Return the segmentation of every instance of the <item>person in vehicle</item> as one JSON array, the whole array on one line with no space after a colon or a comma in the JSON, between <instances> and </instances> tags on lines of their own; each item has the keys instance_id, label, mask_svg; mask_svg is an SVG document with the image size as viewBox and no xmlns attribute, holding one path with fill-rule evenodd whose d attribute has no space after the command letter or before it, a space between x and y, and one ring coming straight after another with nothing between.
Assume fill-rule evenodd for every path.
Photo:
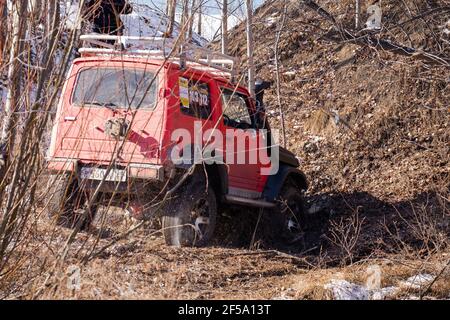
<instances>
[{"instance_id":1,"label":"person in vehicle","mask_svg":"<svg viewBox=\"0 0 450 320\"><path fill-rule=\"evenodd\" d=\"M257 79L255 83L255 96L257 112L257 120L259 123L259 127L262 128L266 127L265 124L266 119L264 101L264 94L265 90L271 87L272 83L272 82L261 80L263 79Z\"/></svg>"}]
</instances>

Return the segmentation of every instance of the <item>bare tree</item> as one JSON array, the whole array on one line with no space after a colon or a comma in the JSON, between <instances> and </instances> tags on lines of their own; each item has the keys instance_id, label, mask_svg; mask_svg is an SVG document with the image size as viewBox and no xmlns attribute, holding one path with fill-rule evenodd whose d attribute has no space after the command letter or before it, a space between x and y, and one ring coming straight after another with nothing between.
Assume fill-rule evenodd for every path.
<instances>
[{"instance_id":1,"label":"bare tree","mask_svg":"<svg viewBox=\"0 0 450 320\"><path fill-rule=\"evenodd\" d=\"M192 0L191 10L189 23L188 34L188 39L192 39L193 30L194 20L195 13L196 13L198 9L197 4L197 0ZM198 1L200 2L202 0Z\"/></svg>"},{"instance_id":2,"label":"bare tree","mask_svg":"<svg viewBox=\"0 0 450 320\"><path fill-rule=\"evenodd\" d=\"M254 44L252 28L253 22L253 0L246 0L246 10L247 20L246 24L247 38L247 44L248 66L248 85L250 93L253 98L255 97L255 77L254 54Z\"/></svg>"},{"instance_id":3,"label":"bare tree","mask_svg":"<svg viewBox=\"0 0 450 320\"><path fill-rule=\"evenodd\" d=\"M170 16L171 1L169 0L166 2L165 12L166 16Z\"/></svg>"},{"instance_id":4,"label":"bare tree","mask_svg":"<svg viewBox=\"0 0 450 320\"><path fill-rule=\"evenodd\" d=\"M177 0L169 0L167 4L167 9L166 11L168 12L169 22L168 27L166 32L166 36L170 38L171 37L172 37L175 21L176 10Z\"/></svg>"},{"instance_id":5,"label":"bare tree","mask_svg":"<svg viewBox=\"0 0 450 320\"><path fill-rule=\"evenodd\" d=\"M197 32L200 36L202 33L202 1L204 0L200 0L199 2L198 9L198 13L197 28Z\"/></svg>"},{"instance_id":6,"label":"bare tree","mask_svg":"<svg viewBox=\"0 0 450 320\"><path fill-rule=\"evenodd\" d=\"M223 55L228 53L228 0L222 0L222 13L221 18L222 22L221 27L221 39L222 51Z\"/></svg>"},{"instance_id":7,"label":"bare tree","mask_svg":"<svg viewBox=\"0 0 450 320\"><path fill-rule=\"evenodd\" d=\"M47 16L48 14L47 21L47 34L51 33L53 29L55 26L59 26L59 22L60 2L56 0L50 0L49 2L48 0L48 5ZM54 17L57 17L57 21L54 21Z\"/></svg>"},{"instance_id":8,"label":"bare tree","mask_svg":"<svg viewBox=\"0 0 450 320\"><path fill-rule=\"evenodd\" d=\"M356 30L360 29L361 21L361 2L360 0L356 0L355 8L356 8L355 22L355 26Z\"/></svg>"},{"instance_id":9,"label":"bare tree","mask_svg":"<svg viewBox=\"0 0 450 320\"><path fill-rule=\"evenodd\" d=\"M46 29L46 34L49 35L54 34L55 37L60 25L60 1L58 0L49 0L51 1L47 1L48 8L47 13L47 17L46 22L47 20ZM50 42L52 38L53 40L53 37L47 37L47 48L49 48L54 44ZM52 57L48 57L48 68L51 69L53 62L53 61Z\"/></svg>"},{"instance_id":10,"label":"bare tree","mask_svg":"<svg viewBox=\"0 0 450 320\"><path fill-rule=\"evenodd\" d=\"M279 51L279 45L281 38L282 33L285 25L287 13L287 5L286 0L284 0L283 14L280 21L279 28L276 35L274 53L276 73L276 84L277 102L281 118L281 123L283 140L283 144L286 149L287 143L285 125L285 120L284 111L282 107L281 94L280 65L279 67L280 62Z\"/></svg>"},{"instance_id":11,"label":"bare tree","mask_svg":"<svg viewBox=\"0 0 450 320\"><path fill-rule=\"evenodd\" d=\"M43 10L43 5L42 0L30 0L28 10L29 8L30 12L33 16L33 20L36 21L40 21L40 17L41 18L44 11Z\"/></svg>"},{"instance_id":12,"label":"bare tree","mask_svg":"<svg viewBox=\"0 0 450 320\"><path fill-rule=\"evenodd\" d=\"M9 61L8 78L8 87L5 105L0 142L1 153L0 166L6 166L7 159L13 148L15 135L14 132L15 122L16 118L15 113L20 95L21 65L18 58L20 56L23 49L23 42L20 40L23 39L25 33L26 23L25 18L27 10L27 1L25 0L18 1L8 0L7 3L11 19L11 30L12 38Z\"/></svg>"},{"instance_id":13,"label":"bare tree","mask_svg":"<svg viewBox=\"0 0 450 320\"><path fill-rule=\"evenodd\" d=\"M183 42L184 41L185 41L188 34L189 24L190 20L189 11L189 0L183 0L182 7L181 26L180 35L179 35Z\"/></svg>"},{"instance_id":14,"label":"bare tree","mask_svg":"<svg viewBox=\"0 0 450 320\"><path fill-rule=\"evenodd\" d=\"M3 52L5 45L6 37L6 33L4 30L7 26L6 27L7 13L6 0L0 0L0 63L2 62L3 58Z\"/></svg>"}]
</instances>

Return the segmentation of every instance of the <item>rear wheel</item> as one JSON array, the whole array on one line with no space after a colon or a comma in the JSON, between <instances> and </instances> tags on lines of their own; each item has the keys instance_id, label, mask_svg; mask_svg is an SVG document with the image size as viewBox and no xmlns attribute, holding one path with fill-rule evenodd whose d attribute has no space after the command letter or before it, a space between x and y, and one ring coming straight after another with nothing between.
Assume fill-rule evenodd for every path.
<instances>
[{"instance_id":1,"label":"rear wheel","mask_svg":"<svg viewBox=\"0 0 450 320\"><path fill-rule=\"evenodd\" d=\"M48 206L49 216L53 219L55 219L58 225L68 228L74 228L87 229L90 225L94 217L96 211L96 207L91 207L89 212L87 211L86 204L88 198L86 193L81 190L76 179L69 175L65 174L61 175L53 175L51 179L50 195L50 200Z\"/></svg>"},{"instance_id":2,"label":"rear wheel","mask_svg":"<svg viewBox=\"0 0 450 320\"><path fill-rule=\"evenodd\" d=\"M217 205L215 193L211 186L208 186L207 190L204 182L192 182L182 188L175 199L170 200L170 204L168 205L162 218L162 226L166 243L175 246L203 246L207 244L212 237L215 228L217 215Z\"/></svg>"},{"instance_id":3,"label":"rear wheel","mask_svg":"<svg viewBox=\"0 0 450 320\"><path fill-rule=\"evenodd\" d=\"M281 191L278 201L277 209L275 211L272 218L274 229L276 233L276 237L286 244L292 244L297 242L303 240L305 219L304 212L304 207L302 191L292 182L288 181Z\"/></svg>"}]
</instances>

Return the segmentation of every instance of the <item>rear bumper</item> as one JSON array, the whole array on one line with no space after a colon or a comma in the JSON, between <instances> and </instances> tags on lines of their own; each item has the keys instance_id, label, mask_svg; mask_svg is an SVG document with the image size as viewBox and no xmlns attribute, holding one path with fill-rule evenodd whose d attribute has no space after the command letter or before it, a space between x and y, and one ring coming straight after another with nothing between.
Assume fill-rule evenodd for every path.
<instances>
[{"instance_id":1,"label":"rear bumper","mask_svg":"<svg viewBox=\"0 0 450 320\"><path fill-rule=\"evenodd\" d=\"M127 172L127 178L131 179L148 180L154 180L162 182L165 180L165 176L164 167L161 165L147 164L135 163L131 163L127 165L122 165ZM59 158L51 158L47 160L47 170L52 174L67 172L79 174L79 170L83 165L77 159ZM92 166L92 164L86 164L86 166Z\"/></svg>"}]
</instances>

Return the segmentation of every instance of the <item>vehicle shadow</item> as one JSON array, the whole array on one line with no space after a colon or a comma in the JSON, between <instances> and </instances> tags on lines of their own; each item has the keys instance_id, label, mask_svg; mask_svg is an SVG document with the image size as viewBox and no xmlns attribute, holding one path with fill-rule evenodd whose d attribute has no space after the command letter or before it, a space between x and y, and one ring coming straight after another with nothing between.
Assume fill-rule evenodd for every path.
<instances>
[{"instance_id":1,"label":"vehicle shadow","mask_svg":"<svg viewBox=\"0 0 450 320\"><path fill-rule=\"evenodd\" d=\"M404 201L394 202L384 201L366 192L355 192L351 193L325 193L312 195L305 198L306 213L303 223L304 227L303 237L294 243L288 244L279 242L271 236L270 212L265 212L262 218L258 219L259 215L257 210L230 208L223 212L219 220L217 230L213 244L237 248L256 249L272 249L291 254L305 256L320 256L331 264L351 263L363 259L412 249L418 252L428 252L438 247L447 245L450 238L450 219L449 203L442 197L434 192L424 192Z\"/></svg>"}]
</instances>

